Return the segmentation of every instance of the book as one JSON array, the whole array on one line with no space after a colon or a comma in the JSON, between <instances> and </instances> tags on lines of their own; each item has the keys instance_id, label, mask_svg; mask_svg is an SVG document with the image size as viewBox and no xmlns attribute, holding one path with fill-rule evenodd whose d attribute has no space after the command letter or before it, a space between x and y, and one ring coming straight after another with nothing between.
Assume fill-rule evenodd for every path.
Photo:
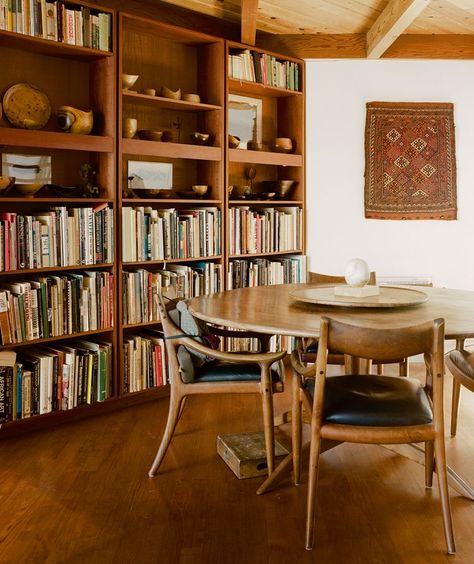
<instances>
[{"instance_id":1,"label":"book","mask_svg":"<svg viewBox=\"0 0 474 564\"><path fill-rule=\"evenodd\" d=\"M14 368L16 360L16 352L5 350L0 352L0 424L11 420L14 408L13 401L13 388Z\"/></svg>"}]
</instances>

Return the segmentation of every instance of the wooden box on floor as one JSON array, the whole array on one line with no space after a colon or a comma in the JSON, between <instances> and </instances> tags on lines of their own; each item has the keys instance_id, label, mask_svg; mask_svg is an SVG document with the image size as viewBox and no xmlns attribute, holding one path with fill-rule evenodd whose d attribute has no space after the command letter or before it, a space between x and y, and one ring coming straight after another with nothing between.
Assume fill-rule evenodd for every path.
<instances>
[{"instance_id":1,"label":"wooden box on floor","mask_svg":"<svg viewBox=\"0 0 474 564\"><path fill-rule=\"evenodd\" d=\"M217 451L224 461L238 478L241 479L266 475L267 471L264 436L262 432L255 432L251 433L246 433L223 435L217 435ZM289 453L278 441L275 441L275 466Z\"/></svg>"}]
</instances>

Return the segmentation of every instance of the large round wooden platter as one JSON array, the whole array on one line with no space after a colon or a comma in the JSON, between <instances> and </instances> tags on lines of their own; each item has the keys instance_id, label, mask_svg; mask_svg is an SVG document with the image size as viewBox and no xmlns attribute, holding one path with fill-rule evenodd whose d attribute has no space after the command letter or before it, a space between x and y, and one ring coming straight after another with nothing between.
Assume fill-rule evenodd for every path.
<instances>
[{"instance_id":1,"label":"large round wooden platter","mask_svg":"<svg viewBox=\"0 0 474 564\"><path fill-rule=\"evenodd\" d=\"M298 301L316 304L344 307L381 308L390 308L414 306L426 302L428 298L427 294L421 291L407 288L395 287L380 287L380 293L376 295L364 297L340 296L334 294L334 287L316 287L290 291L290 297Z\"/></svg>"},{"instance_id":2,"label":"large round wooden platter","mask_svg":"<svg viewBox=\"0 0 474 564\"><path fill-rule=\"evenodd\" d=\"M20 83L14 85L7 90L3 98L3 108L8 121L15 127L27 129L40 129L44 127L50 118L51 112L51 107L50 102L45 93L35 87L25 83Z\"/></svg>"}]
</instances>

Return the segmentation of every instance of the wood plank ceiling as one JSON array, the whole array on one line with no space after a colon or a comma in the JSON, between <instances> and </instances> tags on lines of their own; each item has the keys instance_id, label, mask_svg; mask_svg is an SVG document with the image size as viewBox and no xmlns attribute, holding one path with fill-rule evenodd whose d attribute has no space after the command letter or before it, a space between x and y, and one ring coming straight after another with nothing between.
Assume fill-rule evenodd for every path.
<instances>
[{"instance_id":1,"label":"wood plank ceiling","mask_svg":"<svg viewBox=\"0 0 474 564\"><path fill-rule=\"evenodd\" d=\"M217 18L228 24L240 25L242 42L284 52L305 58L334 57L376 57L474 58L474 0L161 0L161 2Z\"/></svg>"}]
</instances>

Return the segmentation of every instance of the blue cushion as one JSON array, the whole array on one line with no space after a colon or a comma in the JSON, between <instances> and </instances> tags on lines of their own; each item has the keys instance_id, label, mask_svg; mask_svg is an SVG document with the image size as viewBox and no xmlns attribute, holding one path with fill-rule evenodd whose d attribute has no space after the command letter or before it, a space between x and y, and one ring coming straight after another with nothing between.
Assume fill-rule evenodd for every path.
<instances>
[{"instance_id":1,"label":"blue cushion","mask_svg":"<svg viewBox=\"0 0 474 564\"><path fill-rule=\"evenodd\" d=\"M237 381L260 381L260 366L254 363L240 364L217 362L207 364L199 368L196 368L194 382ZM279 375L277 370L272 369L271 372L273 381L279 381Z\"/></svg>"},{"instance_id":2,"label":"blue cushion","mask_svg":"<svg viewBox=\"0 0 474 564\"><path fill-rule=\"evenodd\" d=\"M328 377L326 381L324 399L323 422L328 423L368 426L402 426L432 423L432 410L425 392L418 380L404 377L392 377L368 375L355 376L351 375ZM314 381L309 380L308 387L312 396L314 393Z\"/></svg>"}]
</instances>

